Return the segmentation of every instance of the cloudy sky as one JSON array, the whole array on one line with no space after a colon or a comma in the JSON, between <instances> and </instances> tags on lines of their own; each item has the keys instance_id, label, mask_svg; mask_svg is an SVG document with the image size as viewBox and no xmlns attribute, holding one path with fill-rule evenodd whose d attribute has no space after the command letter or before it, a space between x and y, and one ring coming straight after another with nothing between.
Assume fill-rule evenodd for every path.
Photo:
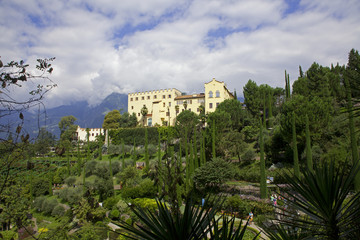
<instances>
[{"instance_id":1,"label":"cloudy sky","mask_svg":"<svg viewBox=\"0 0 360 240\"><path fill-rule=\"evenodd\" d=\"M51 107L84 99L94 106L112 92L124 93L169 88L176 88L186 93L203 92L205 83L215 78L226 83L228 88L241 96L243 87L250 78L259 85L265 83L275 87L284 87L284 70L289 71L291 81L297 79L299 64L305 71L314 61L324 66L328 66L332 63L346 64L348 52L353 48L360 50L360 0L354 0L203 0L51 0L0 0L0 55L3 62L23 59L32 64L36 58L56 57L52 79L58 86L47 95L46 104Z\"/></svg>"}]
</instances>

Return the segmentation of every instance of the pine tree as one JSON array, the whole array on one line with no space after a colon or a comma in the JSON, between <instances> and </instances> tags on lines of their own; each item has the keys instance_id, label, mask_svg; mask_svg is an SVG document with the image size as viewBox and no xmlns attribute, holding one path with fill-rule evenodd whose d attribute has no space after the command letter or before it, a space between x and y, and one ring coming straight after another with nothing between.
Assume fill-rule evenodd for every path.
<instances>
[{"instance_id":1,"label":"pine tree","mask_svg":"<svg viewBox=\"0 0 360 240\"><path fill-rule=\"evenodd\" d=\"M297 142L296 138L297 138L296 134L295 121L295 114L293 111L292 116L292 134L293 142L292 140L293 148L293 152L294 166L294 170L295 176L299 177L300 175L299 163L298 156Z\"/></svg>"},{"instance_id":2,"label":"pine tree","mask_svg":"<svg viewBox=\"0 0 360 240\"><path fill-rule=\"evenodd\" d=\"M259 138L260 142L260 194L262 199L266 199L267 197L267 186L266 182L265 163L264 152L263 133L263 125L260 117L260 134Z\"/></svg>"},{"instance_id":3,"label":"pine tree","mask_svg":"<svg viewBox=\"0 0 360 240\"><path fill-rule=\"evenodd\" d=\"M313 171L313 163L312 156L311 143L309 127L309 119L307 113L306 116L306 152L307 166L309 170Z\"/></svg>"}]
</instances>

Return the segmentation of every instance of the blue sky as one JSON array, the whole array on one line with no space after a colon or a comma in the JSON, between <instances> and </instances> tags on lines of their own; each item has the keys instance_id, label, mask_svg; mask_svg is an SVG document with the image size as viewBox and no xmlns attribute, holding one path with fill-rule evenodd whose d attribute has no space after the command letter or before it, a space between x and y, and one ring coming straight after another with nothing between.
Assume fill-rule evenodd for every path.
<instances>
[{"instance_id":1,"label":"blue sky","mask_svg":"<svg viewBox=\"0 0 360 240\"><path fill-rule=\"evenodd\" d=\"M24 59L32 65L37 58L56 57L52 79L58 86L47 95L45 104L50 107L85 99L90 104L96 104L112 92L125 93L167 88L176 88L188 93L203 92L204 83L214 78L225 83L232 92L235 88L241 96L243 87L250 78L258 84L267 84L274 87L284 87L284 70L289 73L292 82L297 79L299 64L306 71L314 61L326 67L333 63L346 64L348 52L353 48L360 50L360 0L304 0L300 1L290 0L175 0L135 0L129 1L107 0L70 1L60 0L14 0L12 1L0 1L0 55L3 62Z\"/></svg>"}]
</instances>

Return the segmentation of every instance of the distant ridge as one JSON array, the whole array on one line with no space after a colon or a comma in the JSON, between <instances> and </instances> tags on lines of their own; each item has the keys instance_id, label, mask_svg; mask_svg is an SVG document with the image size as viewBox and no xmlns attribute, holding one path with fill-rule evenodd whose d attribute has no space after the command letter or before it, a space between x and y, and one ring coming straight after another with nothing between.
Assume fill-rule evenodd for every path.
<instances>
[{"instance_id":1,"label":"distant ridge","mask_svg":"<svg viewBox=\"0 0 360 240\"><path fill-rule=\"evenodd\" d=\"M58 138L59 138L60 132L58 124L62 117L72 115L78 120L74 123L83 128L101 128L106 113L115 109L119 110L122 113L128 111L128 94L112 93L103 100L99 105L93 106L89 106L86 101L81 101L75 102L70 105L64 105L53 108L47 109L41 113L39 119L37 113L24 112L24 128L30 135L30 140L36 137L40 128L44 127ZM6 118L2 118L0 122L4 124L11 122L16 127L16 122L19 120L17 115Z\"/></svg>"}]
</instances>

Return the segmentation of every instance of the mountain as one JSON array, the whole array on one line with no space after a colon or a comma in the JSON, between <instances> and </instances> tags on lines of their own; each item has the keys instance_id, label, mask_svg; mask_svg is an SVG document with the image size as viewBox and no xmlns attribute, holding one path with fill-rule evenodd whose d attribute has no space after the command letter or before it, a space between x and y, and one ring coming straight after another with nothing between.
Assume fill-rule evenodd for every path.
<instances>
[{"instance_id":1,"label":"mountain","mask_svg":"<svg viewBox=\"0 0 360 240\"><path fill-rule=\"evenodd\" d=\"M119 110L122 113L127 112L128 106L128 98L127 94L112 93L103 100L99 105L93 106L89 106L86 101L75 102L70 105L64 105L48 109L40 113L24 112L24 124L23 128L30 134L30 139L36 138L38 132L41 127L46 127L46 130L50 132L59 138L60 132L58 124L62 117L72 115L77 119L76 124L83 128L101 128L106 113L115 109ZM5 125L11 123L14 129L19 121L18 114L0 119L0 124Z\"/></svg>"}]
</instances>

